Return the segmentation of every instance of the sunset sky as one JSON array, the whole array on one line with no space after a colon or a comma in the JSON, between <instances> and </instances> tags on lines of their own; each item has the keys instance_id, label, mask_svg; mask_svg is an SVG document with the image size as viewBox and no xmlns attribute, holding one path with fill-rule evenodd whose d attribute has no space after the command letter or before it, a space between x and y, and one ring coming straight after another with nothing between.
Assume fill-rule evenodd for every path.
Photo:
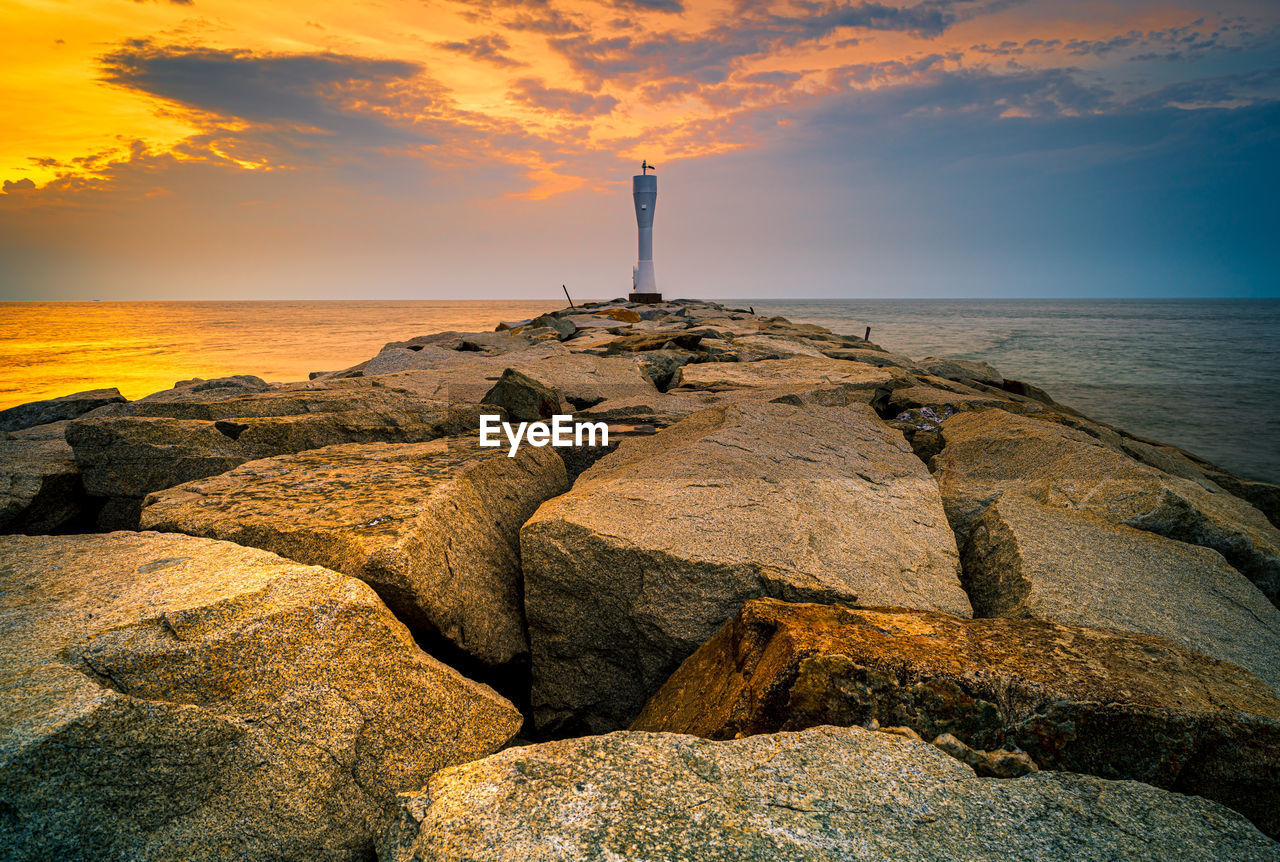
<instances>
[{"instance_id":1,"label":"sunset sky","mask_svg":"<svg viewBox=\"0 0 1280 862\"><path fill-rule=\"evenodd\" d=\"M629 180L643 157L660 166L654 252L659 286L668 297L999 296L1280 296L1280 4L1273 0L928 0L897 2L637 0L358 0L339 4L276 0L5 0L0 15L0 299L554 298L563 282L582 298L625 294L636 252Z\"/></svg>"}]
</instances>

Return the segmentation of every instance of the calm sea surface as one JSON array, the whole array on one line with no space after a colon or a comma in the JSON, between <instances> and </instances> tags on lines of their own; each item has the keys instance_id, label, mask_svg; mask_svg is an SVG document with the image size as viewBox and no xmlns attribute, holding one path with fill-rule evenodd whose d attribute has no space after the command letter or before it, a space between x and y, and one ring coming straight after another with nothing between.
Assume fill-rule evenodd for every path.
<instances>
[{"instance_id":1,"label":"calm sea surface","mask_svg":"<svg viewBox=\"0 0 1280 862\"><path fill-rule=\"evenodd\" d=\"M995 365L1004 375L1041 385L1060 401L1134 433L1182 446L1243 476L1280 483L1280 300L1169 301L911 300L771 301L743 300L757 311L824 325L836 331L859 334L870 324L874 342L917 359L926 355L982 359ZM558 302L518 301L372 302L184 302L0 303L0 408L90 388L116 386L131 399L168 387L179 379L249 373L271 380L305 380L309 372L349 367L373 355L384 343L442 330L488 330L502 320L519 319L561 306Z\"/></svg>"}]
</instances>

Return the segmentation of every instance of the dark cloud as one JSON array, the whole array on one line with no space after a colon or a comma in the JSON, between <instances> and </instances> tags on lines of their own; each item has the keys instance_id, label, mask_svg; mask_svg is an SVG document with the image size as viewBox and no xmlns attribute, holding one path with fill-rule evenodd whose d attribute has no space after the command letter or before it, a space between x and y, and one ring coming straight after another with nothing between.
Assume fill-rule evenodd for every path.
<instances>
[{"instance_id":1,"label":"dark cloud","mask_svg":"<svg viewBox=\"0 0 1280 862\"><path fill-rule=\"evenodd\" d=\"M533 78L523 78L516 81L507 96L518 101L555 113L567 113L582 116L596 116L610 113L618 103L617 99L608 95L597 95L586 92L548 87L540 80Z\"/></svg>"},{"instance_id":2,"label":"dark cloud","mask_svg":"<svg viewBox=\"0 0 1280 862\"><path fill-rule=\"evenodd\" d=\"M1151 110L1169 107L1214 106L1228 107L1273 102L1280 102L1280 66L1256 71L1200 79L1171 84L1132 100L1127 104L1130 109Z\"/></svg>"},{"instance_id":3,"label":"dark cloud","mask_svg":"<svg viewBox=\"0 0 1280 862\"><path fill-rule=\"evenodd\" d=\"M35 190L35 183L29 178L24 178L16 181L10 180L5 180L2 187L4 193L8 194L17 192Z\"/></svg>"},{"instance_id":4,"label":"dark cloud","mask_svg":"<svg viewBox=\"0 0 1280 862\"><path fill-rule=\"evenodd\" d=\"M216 117L291 128L294 134L307 135L308 131L337 138L343 142L388 143L419 137L406 124L394 121L398 103L406 96L398 88L420 75L423 67L412 62L373 59L330 53L302 54L260 54L243 50L226 50L158 45L146 40L133 41L99 59L104 81L174 102Z\"/></svg>"},{"instance_id":5,"label":"dark cloud","mask_svg":"<svg viewBox=\"0 0 1280 862\"><path fill-rule=\"evenodd\" d=\"M675 13L684 11L684 4L679 0L612 0L615 6L643 11L654 11Z\"/></svg>"},{"instance_id":6,"label":"dark cloud","mask_svg":"<svg viewBox=\"0 0 1280 862\"><path fill-rule=\"evenodd\" d=\"M850 30L897 31L928 38L940 35L955 23L1002 9L1020 0L926 0L906 7L876 2L809 2L797 4L804 14L780 14L752 3L742 3L732 17L701 33L689 36L676 31L598 38L583 33L552 39L551 46L563 55L592 88L607 80L655 83L673 78L685 78L699 84L719 84L727 79L740 60L813 42Z\"/></svg>"},{"instance_id":7,"label":"dark cloud","mask_svg":"<svg viewBox=\"0 0 1280 862\"><path fill-rule=\"evenodd\" d=\"M510 30L534 32L543 34L560 36L585 32L586 28L572 17L558 10L549 9L537 15L526 12L520 13L503 21L503 26Z\"/></svg>"},{"instance_id":8,"label":"dark cloud","mask_svg":"<svg viewBox=\"0 0 1280 862\"><path fill-rule=\"evenodd\" d=\"M1207 29L1203 17L1184 25L1143 32L1132 30L1103 39L1050 39L1034 38L1023 42L1005 41L995 45L980 44L970 47L975 52L998 56L1017 56L1032 53L1047 53L1061 51L1077 56L1089 56L1105 58L1132 50L1141 50L1145 52L1128 58L1132 60L1181 60L1195 54L1222 47L1222 35L1231 32L1246 37L1253 35L1247 25L1237 22L1224 23L1215 28Z\"/></svg>"},{"instance_id":9,"label":"dark cloud","mask_svg":"<svg viewBox=\"0 0 1280 862\"><path fill-rule=\"evenodd\" d=\"M465 54L474 58L486 61L501 67L514 67L528 65L507 55L504 52L510 49L510 44L501 34L488 34L475 37L466 41L459 41L436 43L437 47L450 51Z\"/></svg>"}]
</instances>

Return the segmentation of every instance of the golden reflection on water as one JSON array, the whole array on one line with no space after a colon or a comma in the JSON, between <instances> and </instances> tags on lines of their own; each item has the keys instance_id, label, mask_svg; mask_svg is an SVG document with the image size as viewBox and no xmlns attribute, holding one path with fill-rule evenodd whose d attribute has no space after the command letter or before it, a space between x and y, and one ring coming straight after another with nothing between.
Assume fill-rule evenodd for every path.
<instances>
[{"instance_id":1,"label":"golden reflection on water","mask_svg":"<svg viewBox=\"0 0 1280 862\"><path fill-rule=\"evenodd\" d=\"M330 371L352 366L373 356L386 343L444 330L491 331L500 321L527 318L564 305L554 301L273 301L265 302L0 302L0 408L95 388L117 387L130 400L170 387L178 380L250 373L272 382L306 380L311 371Z\"/></svg>"}]
</instances>

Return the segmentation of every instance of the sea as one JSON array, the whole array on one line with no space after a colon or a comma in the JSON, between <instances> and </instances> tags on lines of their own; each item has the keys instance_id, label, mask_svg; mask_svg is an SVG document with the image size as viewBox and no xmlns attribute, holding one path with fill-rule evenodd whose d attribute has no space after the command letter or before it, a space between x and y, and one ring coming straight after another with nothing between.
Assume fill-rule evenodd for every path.
<instances>
[{"instance_id":1,"label":"sea","mask_svg":"<svg viewBox=\"0 0 1280 862\"><path fill-rule=\"evenodd\" d=\"M1180 446L1245 478L1280 483L1280 300L746 300L717 301L861 336L869 326L873 342L916 359L927 356L979 359L993 364L1004 376L1033 383L1089 416L1141 436ZM131 399L166 388L183 379L251 373L270 381L306 380L310 372L343 369L369 358L388 342L443 330L478 331L561 307L560 301L504 301L32 302L0 302L0 408L88 389L114 386Z\"/></svg>"}]
</instances>

